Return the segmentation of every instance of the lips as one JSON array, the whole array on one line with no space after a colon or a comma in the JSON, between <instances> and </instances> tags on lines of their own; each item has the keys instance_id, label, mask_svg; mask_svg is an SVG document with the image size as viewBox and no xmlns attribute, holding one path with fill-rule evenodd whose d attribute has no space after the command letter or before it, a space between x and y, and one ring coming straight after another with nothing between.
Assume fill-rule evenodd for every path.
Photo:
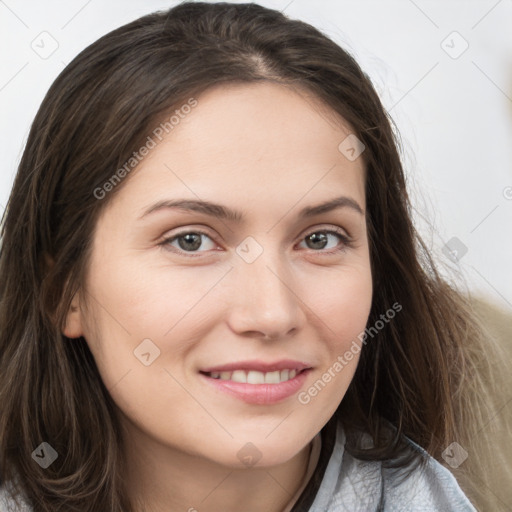
<instances>
[{"instance_id":1,"label":"lips","mask_svg":"<svg viewBox=\"0 0 512 512\"><path fill-rule=\"evenodd\" d=\"M206 374L200 373L200 377L206 385L249 404L268 405L277 404L284 401L299 392L312 370L306 369L301 372L294 377L286 381L272 384L267 383L263 384L252 384L212 378Z\"/></svg>"},{"instance_id":2,"label":"lips","mask_svg":"<svg viewBox=\"0 0 512 512\"><path fill-rule=\"evenodd\" d=\"M205 384L250 404L269 405L282 402L296 393L301 389L312 370L311 366L302 362L291 360L282 360L270 363L259 361L243 361L205 368L199 372Z\"/></svg>"}]
</instances>

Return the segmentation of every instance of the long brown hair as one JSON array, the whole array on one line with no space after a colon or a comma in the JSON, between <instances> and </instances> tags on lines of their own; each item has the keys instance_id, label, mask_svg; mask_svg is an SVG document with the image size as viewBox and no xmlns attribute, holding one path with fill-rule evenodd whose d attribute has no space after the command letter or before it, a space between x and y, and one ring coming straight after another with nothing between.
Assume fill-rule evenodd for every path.
<instances>
[{"instance_id":1,"label":"long brown hair","mask_svg":"<svg viewBox=\"0 0 512 512\"><path fill-rule=\"evenodd\" d=\"M367 450L355 444L346 447L357 456L369 459L390 459L398 455L400 440L406 435L438 458L450 442L468 443L479 409L470 400L472 387L484 384L476 362L481 361L483 330L475 319L468 300L440 277L431 255L412 224L410 203L399 152L401 142L367 75L348 53L312 26L256 4L188 2L166 11L149 14L109 33L82 51L53 82L34 119L2 222L0 264L0 461L3 480L14 483L40 511L133 511L123 483L123 447L115 406L101 379L85 339L69 341L61 332L74 293L80 288L87 269L96 220L103 209L122 187L123 181L101 199L94 192L125 164L167 114L215 84L268 80L309 90L346 121L365 146L367 220L374 294L368 325L374 325L397 301L404 308L379 334L364 346L356 374L337 413L348 432L363 430L374 438L375 447ZM59 453L58 459L46 470L33 462L31 452L46 441ZM391 436L383 434L387 422L395 427Z\"/></svg>"}]
</instances>

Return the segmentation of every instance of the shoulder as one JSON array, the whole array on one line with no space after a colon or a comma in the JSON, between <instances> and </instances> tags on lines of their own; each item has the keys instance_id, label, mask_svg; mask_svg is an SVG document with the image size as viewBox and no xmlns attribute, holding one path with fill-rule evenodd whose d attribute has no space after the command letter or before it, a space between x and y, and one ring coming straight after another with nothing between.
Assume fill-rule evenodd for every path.
<instances>
[{"instance_id":1,"label":"shoulder","mask_svg":"<svg viewBox=\"0 0 512 512\"><path fill-rule=\"evenodd\" d=\"M387 477L387 481L384 481L384 501L386 506L392 506L392 510L405 511L457 510L463 512L476 512L475 508L463 492L453 474L425 451L409 439L406 439L412 450L416 452L421 459L423 463L414 469L408 478L402 481L395 482L392 477ZM389 470L382 470L385 480Z\"/></svg>"},{"instance_id":2,"label":"shoulder","mask_svg":"<svg viewBox=\"0 0 512 512\"><path fill-rule=\"evenodd\" d=\"M422 463L411 464L399 471L379 461L364 461L351 456L345 449L346 440L342 427L338 425L336 443L316 497L309 512L319 512L365 510L403 512L426 512L452 510L463 512L476 512L476 510L460 488L454 476L423 449L410 440L406 439L409 450L417 455L416 460ZM404 472L408 472L408 476L404 477Z\"/></svg>"},{"instance_id":3,"label":"shoulder","mask_svg":"<svg viewBox=\"0 0 512 512\"><path fill-rule=\"evenodd\" d=\"M9 491L9 489L3 482L0 488L0 512L33 512L33 510L22 498L18 498L18 502L14 501Z\"/></svg>"}]
</instances>

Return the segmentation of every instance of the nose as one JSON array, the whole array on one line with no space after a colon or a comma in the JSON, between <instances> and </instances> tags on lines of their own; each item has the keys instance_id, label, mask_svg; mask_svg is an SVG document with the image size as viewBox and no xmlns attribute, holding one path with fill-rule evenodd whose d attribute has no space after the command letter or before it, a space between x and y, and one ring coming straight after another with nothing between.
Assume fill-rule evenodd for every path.
<instances>
[{"instance_id":1,"label":"nose","mask_svg":"<svg viewBox=\"0 0 512 512\"><path fill-rule=\"evenodd\" d=\"M266 249L254 262L248 263L243 260L237 261L231 277L235 285L231 288L232 294L229 300L228 321L231 329L239 335L257 337L264 337L274 340L286 338L299 331L305 323L304 305L295 289L293 275L289 268L285 263L283 256Z\"/></svg>"}]
</instances>

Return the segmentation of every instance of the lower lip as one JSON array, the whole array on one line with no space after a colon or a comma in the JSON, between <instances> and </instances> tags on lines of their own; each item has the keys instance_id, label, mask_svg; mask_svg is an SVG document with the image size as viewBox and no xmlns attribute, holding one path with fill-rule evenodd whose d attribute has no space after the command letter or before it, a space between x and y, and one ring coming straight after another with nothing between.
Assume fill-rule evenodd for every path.
<instances>
[{"instance_id":1,"label":"lower lip","mask_svg":"<svg viewBox=\"0 0 512 512\"><path fill-rule=\"evenodd\" d=\"M290 380L276 384L252 384L242 383L226 380L215 379L201 373L200 376L209 384L224 392L225 392L247 403L264 405L269 404L274 404L282 401L297 393L304 383L311 370L312 369L306 369Z\"/></svg>"}]
</instances>

